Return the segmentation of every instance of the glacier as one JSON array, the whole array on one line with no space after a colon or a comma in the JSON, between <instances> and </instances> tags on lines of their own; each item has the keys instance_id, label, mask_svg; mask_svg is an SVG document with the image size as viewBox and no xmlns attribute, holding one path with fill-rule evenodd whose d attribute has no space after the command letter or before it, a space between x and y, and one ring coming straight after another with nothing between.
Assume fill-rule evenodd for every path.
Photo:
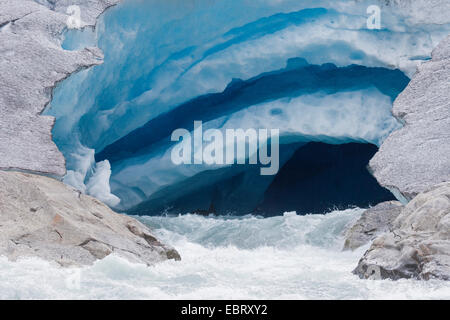
<instances>
[{"instance_id":1,"label":"glacier","mask_svg":"<svg viewBox=\"0 0 450 320\"><path fill-rule=\"evenodd\" d=\"M277 177L267 178L255 177L255 168L246 166L174 166L170 160L170 133L177 128L192 128L193 120L202 120L206 128L280 128L282 165L288 165L295 154L318 143L335 152L321 150L317 155L332 154L338 158L346 147L357 143L365 156L347 173L361 178L368 190L359 202L348 197L352 189L342 188L343 195L320 188L322 194L333 194L334 205L368 205L392 199L391 195L368 178L369 173L362 170L387 136L402 125L391 113L393 100L404 90L418 65L431 58L431 51L450 31L450 24L442 14L433 16L434 21L424 20L420 9L423 4L381 5L382 29L373 31L367 28L367 7L374 1L280 1L270 0L248 1L156 1L128 0L107 11L100 19L96 28L68 32L62 44L65 51L78 50L96 43L105 53L104 64L74 74L55 89L51 104L44 114L56 117L53 133L54 140L66 158L68 172L64 181L120 210L151 213L168 209L188 212L197 209L226 212L238 208L245 214L266 203L283 189L277 189ZM241 188L226 195L199 191L221 188L227 190L238 182ZM297 194L308 195L308 187L293 186ZM304 213L325 208L293 207ZM270 210L279 214L288 208L281 205ZM317 185L333 185L325 178ZM176 207L182 201L186 206Z\"/></svg>"}]
</instances>

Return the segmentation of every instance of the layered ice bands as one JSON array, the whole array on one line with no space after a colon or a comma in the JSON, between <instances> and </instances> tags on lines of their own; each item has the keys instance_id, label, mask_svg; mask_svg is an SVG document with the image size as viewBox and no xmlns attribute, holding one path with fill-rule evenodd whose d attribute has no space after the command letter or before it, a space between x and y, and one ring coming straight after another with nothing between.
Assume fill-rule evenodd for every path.
<instances>
[{"instance_id":1,"label":"layered ice bands","mask_svg":"<svg viewBox=\"0 0 450 320\"><path fill-rule=\"evenodd\" d=\"M86 45L91 45L96 37L100 48L105 52L105 64L76 74L58 86L48 113L58 118L53 131L55 141L66 157L68 173L64 181L118 208L153 213L171 208L179 212L188 211L249 213L263 207L272 212L297 209L302 213L319 211L325 208L294 205L273 206L273 198L284 188L292 187L291 194L306 194L306 183L286 185L280 177L260 177L253 173L260 168L234 165L174 165L171 160L171 133L178 128L193 129L194 121L203 121L204 129L280 129L280 166L287 165L297 171L301 169L292 162L303 148L311 148L311 143L322 143L323 149L314 154L341 157L346 147L335 151L336 146L353 143L367 144L352 174L367 189L357 185L339 189L325 178L314 180L316 184L333 186L323 192L336 202L327 202L325 206L367 205L390 199L390 195L365 176L368 172L358 169L365 167L374 152L368 144L377 146L400 125L391 114L392 102L405 87L418 64L430 58L431 50L450 30L450 26L443 16L434 16L433 24L422 21L419 9L411 4L381 6L382 28L374 31L367 28L367 1L276 1L270 0L248 1L148 1L128 0L106 12L96 30L67 34L63 47L68 50L78 50ZM350 193L359 187L367 192L352 198L335 192ZM329 162L325 167L343 168L337 158ZM222 189L221 194L204 192L208 190ZM279 174L289 175L282 167Z\"/></svg>"}]
</instances>

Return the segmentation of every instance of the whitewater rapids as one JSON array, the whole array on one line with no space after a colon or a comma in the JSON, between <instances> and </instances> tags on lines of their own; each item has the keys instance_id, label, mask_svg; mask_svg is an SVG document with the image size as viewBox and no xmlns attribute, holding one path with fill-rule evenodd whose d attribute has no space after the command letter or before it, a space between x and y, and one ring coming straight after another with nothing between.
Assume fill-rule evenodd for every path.
<instances>
[{"instance_id":1,"label":"whitewater rapids","mask_svg":"<svg viewBox=\"0 0 450 320\"><path fill-rule=\"evenodd\" d=\"M450 299L450 286L448 282L434 280L425 282L411 280L389 281L361 280L351 273L366 247L354 252L342 252L343 234L347 226L357 219L364 210L350 209L322 215L299 216L292 212L273 218L243 217L205 217L193 215L184 215L176 217L138 217L142 222L150 226L161 240L176 247L182 257L182 262L168 261L151 267L130 263L113 255L88 267L77 269L66 269L38 259L28 259L12 262L0 256L0 299Z\"/></svg>"}]
</instances>

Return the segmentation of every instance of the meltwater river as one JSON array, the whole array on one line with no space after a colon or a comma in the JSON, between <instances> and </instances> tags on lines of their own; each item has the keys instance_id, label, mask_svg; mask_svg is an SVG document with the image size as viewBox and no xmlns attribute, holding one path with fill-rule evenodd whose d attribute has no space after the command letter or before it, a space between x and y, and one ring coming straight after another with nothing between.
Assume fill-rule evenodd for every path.
<instances>
[{"instance_id":1,"label":"meltwater river","mask_svg":"<svg viewBox=\"0 0 450 320\"><path fill-rule=\"evenodd\" d=\"M168 261L151 267L130 263L118 257L110 256L92 266L79 269L65 269L38 259L28 259L10 263L6 258L0 257L0 299L196 299L413 299L450 299L450 283L442 281L430 281L424 282L412 280L389 281L361 280L351 273L367 247L354 252L342 252L343 238L342 234L348 225L360 216L362 209L351 209L343 211L337 211L324 215L299 216L292 212L273 218L243 217L205 217L193 215L184 215L176 217L139 217L141 221L151 227L159 238L177 249L182 257L182 262Z\"/></svg>"}]
</instances>

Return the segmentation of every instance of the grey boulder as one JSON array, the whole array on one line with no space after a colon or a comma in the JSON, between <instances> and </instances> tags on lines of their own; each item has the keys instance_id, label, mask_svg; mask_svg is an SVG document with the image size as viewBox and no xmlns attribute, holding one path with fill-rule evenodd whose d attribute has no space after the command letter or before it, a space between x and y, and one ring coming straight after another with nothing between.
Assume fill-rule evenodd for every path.
<instances>
[{"instance_id":1,"label":"grey boulder","mask_svg":"<svg viewBox=\"0 0 450 320\"><path fill-rule=\"evenodd\" d=\"M169 259L179 260L180 257L176 250L163 244L154 237L148 228L133 218L128 216L115 213L108 207L94 198L83 194L72 188L52 178L24 173L0 171L0 255L7 256L11 261L23 257L37 257L56 262L63 266L71 266L88 265L113 253L130 261L149 265Z\"/></svg>"},{"instance_id":2,"label":"grey boulder","mask_svg":"<svg viewBox=\"0 0 450 320\"><path fill-rule=\"evenodd\" d=\"M389 278L395 280L402 278L412 278L428 280L434 278L446 280L450 280L450 183L447 182L438 186L427 192L418 195L404 208L393 224L392 231L385 233L374 240L371 247L363 256L354 272L362 278L383 279Z\"/></svg>"},{"instance_id":3,"label":"grey boulder","mask_svg":"<svg viewBox=\"0 0 450 320\"><path fill-rule=\"evenodd\" d=\"M392 191L400 199L407 201L411 200L418 194L427 190L440 183L450 181L450 63L450 36L436 47L432 54L432 60L421 65L408 86L399 96L394 103L393 114L404 123L404 127L390 135L382 144L379 151L370 162L369 166L379 183Z\"/></svg>"},{"instance_id":4,"label":"grey boulder","mask_svg":"<svg viewBox=\"0 0 450 320\"><path fill-rule=\"evenodd\" d=\"M346 232L345 237L344 250L354 250L362 246L367 244L373 240L379 235L392 229L392 225L394 221L400 213L403 207L401 203L397 201L387 201L379 204L365 211L357 222Z\"/></svg>"}]
</instances>

